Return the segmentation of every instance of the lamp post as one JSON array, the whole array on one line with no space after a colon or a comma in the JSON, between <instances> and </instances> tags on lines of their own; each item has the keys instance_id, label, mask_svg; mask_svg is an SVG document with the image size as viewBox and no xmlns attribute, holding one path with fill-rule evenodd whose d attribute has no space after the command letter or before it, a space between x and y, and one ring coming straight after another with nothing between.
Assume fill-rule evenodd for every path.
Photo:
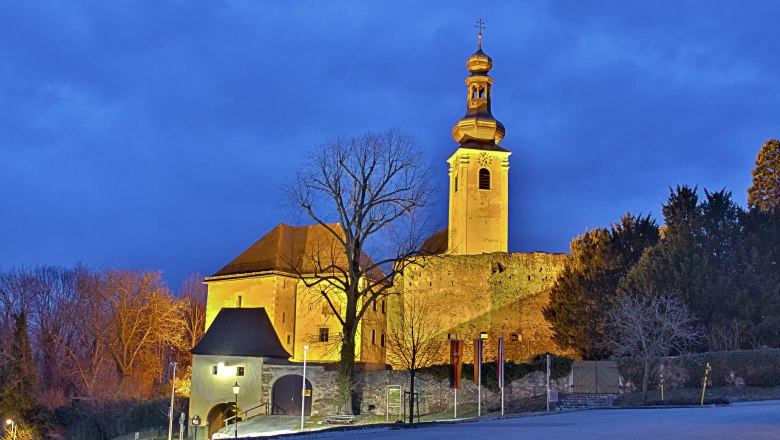
<instances>
[{"instance_id":1,"label":"lamp post","mask_svg":"<svg viewBox=\"0 0 780 440\"><path fill-rule=\"evenodd\" d=\"M234 418L235 436L236 440L238 437L238 418L239 414L238 405L238 397L240 389L239 385L236 381L233 387L233 392L235 396L235 414Z\"/></svg>"},{"instance_id":2,"label":"lamp post","mask_svg":"<svg viewBox=\"0 0 780 440\"><path fill-rule=\"evenodd\" d=\"M300 431L303 432L304 428L305 403L306 395L306 369L307 355L307 351L310 347L308 345L303 347L303 364L302 387L302 395L301 414Z\"/></svg>"},{"instance_id":3,"label":"lamp post","mask_svg":"<svg viewBox=\"0 0 780 440\"><path fill-rule=\"evenodd\" d=\"M172 437L174 406L175 378L177 362L172 362L169 364L173 366L173 370L171 382L171 395L169 413L169 423L168 440L172 440Z\"/></svg>"},{"instance_id":4,"label":"lamp post","mask_svg":"<svg viewBox=\"0 0 780 440\"><path fill-rule=\"evenodd\" d=\"M12 440L15 440L15 422L11 419L7 419L6 421L6 425L10 425L11 426Z\"/></svg>"}]
</instances>

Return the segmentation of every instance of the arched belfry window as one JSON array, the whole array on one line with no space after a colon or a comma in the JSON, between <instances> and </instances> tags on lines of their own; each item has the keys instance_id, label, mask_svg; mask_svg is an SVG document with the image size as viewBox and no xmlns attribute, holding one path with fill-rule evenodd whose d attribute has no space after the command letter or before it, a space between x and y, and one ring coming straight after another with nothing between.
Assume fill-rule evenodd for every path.
<instances>
[{"instance_id":1,"label":"arched belfry window","mask_svg":"<svg viewBox=\"0 0 780 440\"><path fill-rule=\"evenodd\" d=\"M480 88L479 91L479 98L485 99L485 88Z\"/></svg>"},{"instance_id":2,"label":"arched belfry window","mask_svg":"<svg viewBox=\"0 0 780 440\"><path fill-rule=\"evenodd\" d=\"M489 190L490 188L490 172L487 168L483 168L479 170L479 189Z\"/></svg>"}]
</instances>

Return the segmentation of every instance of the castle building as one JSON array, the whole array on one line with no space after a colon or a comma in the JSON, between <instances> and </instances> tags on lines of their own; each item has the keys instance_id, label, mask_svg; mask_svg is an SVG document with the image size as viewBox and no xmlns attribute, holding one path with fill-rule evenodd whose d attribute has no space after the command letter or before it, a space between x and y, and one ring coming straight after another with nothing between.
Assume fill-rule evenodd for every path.
<instances>
[{"instance_id":1,"label":"castle building","mask_svg":"<svg viewBox=\"0 0 780 440\"><path fill-rule=\"evenodd\" d=\"M568 256L561 254L535 253L508 253L509 150L499 145L505 134L505 126L492 115L493 80L489 75L493 60L483 52L481 32L477 51L467 59L466 113L455 125L451 134L458 145L449 158L449 197L448 226L425 241L420 264L412 264L393 280L392 293L374 303L373 309L362 318L356 340L356 365L364 370L385 369L387 335L402 316L403 298L413 295L426 303L443 341L455 337L469 339L485 333L488 337L485 349L486 360L495 359L497 337L507 336L506 353L508 360L522 361L537 353L556 350L541 310L549 301L549 291ZM206 336L193 350L193 363L190 414L207 414L212 427L221 424L231 398L229 382L242 380L250 395L244 402L247 408L266 405L300 413L301 377L290 372L304 357L304 346L310 363L338 362L338 318L306 281L318 271L313 261L330 257L336 266L343 251L321 225L294 227L281 223L204 282L208 285ZM318 396L315 383L312 399L316 408ZM251 339L253 343L235 343L235 339ZM448 362L448 353L441 353L441 363ZM465 359L469 359L470 344L466 344Z\"/></svg>"}]
</instances>

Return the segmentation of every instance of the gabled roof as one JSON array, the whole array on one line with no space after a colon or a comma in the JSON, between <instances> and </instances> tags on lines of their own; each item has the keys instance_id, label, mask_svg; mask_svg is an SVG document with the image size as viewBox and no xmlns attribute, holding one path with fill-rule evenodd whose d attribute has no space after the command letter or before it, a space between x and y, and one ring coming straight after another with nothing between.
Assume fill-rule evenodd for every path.
<instances>
[{"instance_id":1,"label":"gabled roof","mask_svg":"<svg viewBox=\"0 0 780 440\"><path fill-rule=\"evenodd\" d=\"M287 273L294 275L298 273L309 275L317 273L331 273L326 269L330 266L346 267L346 257L344 249L336 236L320 224L296 227L285 224L280 224L252 245L232 261L209 278L272 271ZM375 264L364 252L360 264L364 267ZM338 223L326 225L343 237L344 231ZM372 273L372 278L376 280L383 278L383 272L377 267Z\"/></svg>"},{"instance_id":2,"label":"gabled roof","mask_svg":"<svg viewBox=\"0 0 780 440\"><path fill-rule=\"evenodd\" d=\"M287 360L291 356L284 348L277 336L269 317L264 308L222 308L204 336L191 351L192 354L205 355L244 356L273 358Z\"/></svg>"}]
</instances>

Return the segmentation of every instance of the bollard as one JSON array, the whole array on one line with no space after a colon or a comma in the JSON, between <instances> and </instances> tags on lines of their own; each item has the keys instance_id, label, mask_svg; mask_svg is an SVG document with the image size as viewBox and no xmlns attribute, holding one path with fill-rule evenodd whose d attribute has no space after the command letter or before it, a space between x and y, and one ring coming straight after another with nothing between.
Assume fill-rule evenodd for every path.
<instances>
[{"instance_id":1,"label":"bollard","mask_svg":"<svg viewBox=\"0 0 780 440\"><path fill-rule=\"evenodd\" d=\"M707 362L706 366L703 385L700 406L703 406L704 402L706 387L707 387L708 375L710 368L710 364L708 363Z\"/></svg>"}]
</instances>

